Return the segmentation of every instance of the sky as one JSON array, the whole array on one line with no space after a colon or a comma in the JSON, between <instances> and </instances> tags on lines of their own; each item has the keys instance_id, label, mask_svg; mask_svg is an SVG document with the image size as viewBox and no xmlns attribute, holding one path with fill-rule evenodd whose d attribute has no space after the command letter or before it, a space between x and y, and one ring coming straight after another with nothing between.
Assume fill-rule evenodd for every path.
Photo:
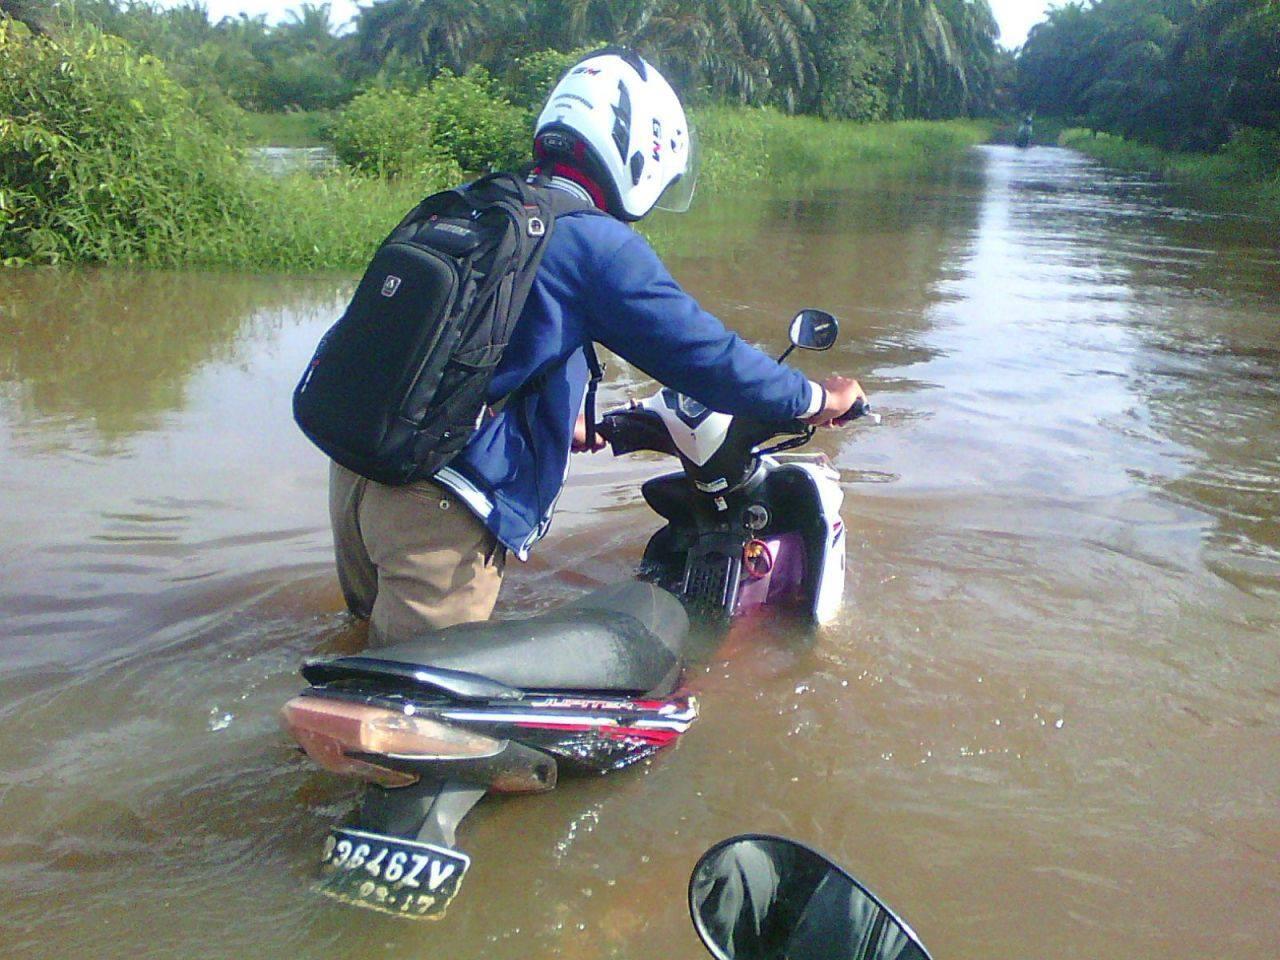
<instances>
[{"instance_id":1,"label":"sky","mask_svg":"<svg viewBox=\"0 0 1280 960\"><path fill-rule=\"evenodd\" d=\"M1022 45L1030 28L1044 19L1049 8L1055 4L1049 0L988 0L1001 30L1001 44L1011 49Z\"/></svg>"},{"instance_id":2,"label":"sky","mask_svg":"<svg viewBox=\"0 0 1280 960\"><path fill-rule=\"evenodd\" d=\"M1052 0L988 0L1002 31L1000 41L1006 47L1013 48L1022 44L1030 27L1044 18ZM253 15L266 13L271 23L283 19L285 12L299 5L302 0L206 0L210 16L215 22L226 16L236 16L243 12ZM356 9L355 0L330 0L333 20L340 24L354 16ZM162 0L162 6L176 5L182 0Z\"/></svg>"}]
</instances>

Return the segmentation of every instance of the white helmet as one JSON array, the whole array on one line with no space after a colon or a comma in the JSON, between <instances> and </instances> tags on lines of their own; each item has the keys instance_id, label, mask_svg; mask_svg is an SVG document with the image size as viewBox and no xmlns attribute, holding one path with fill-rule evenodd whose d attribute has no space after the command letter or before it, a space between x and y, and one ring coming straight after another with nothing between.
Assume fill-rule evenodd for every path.
<instances>
[{"instance_id":1,"label":"white helmet","mask_svg":"<svg viewBox=\"0 0 1280 960\"><path fill-rule=\"evenodd\" d=\"M696 141L678 97L665 79L636 53L613 46L589 55L572 67L553 89L536 123L535 152L539 161L563 162L587 174L604 192L608 211L623 220L637 221L655 207L680 212L689 208L696 179Z\"/></svg>"}]
</instances>

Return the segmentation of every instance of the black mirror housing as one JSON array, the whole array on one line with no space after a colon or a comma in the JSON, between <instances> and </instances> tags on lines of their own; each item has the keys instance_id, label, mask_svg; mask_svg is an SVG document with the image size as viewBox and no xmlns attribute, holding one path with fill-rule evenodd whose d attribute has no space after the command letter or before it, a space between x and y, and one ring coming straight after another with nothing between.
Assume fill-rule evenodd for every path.
<instances>
[{"instance_id":1,"label":"black mirror housing","mask_svg":"<svg viewBox=\"0 0 1280 960\"><path fill-rule=\"evenodd\" d=\"M819 351L829 350L835 343L839 334L839 322L830 312L814 309L803 309L793 319L790 326L790 337L792 345L801 349Z\"/></svg>"},{"instance_id":2,"label":"black mirror housing","mask_svg":"<svg viewBox=\"0 0 1280 960\"><path fill-rule=\"evenodd\" d=\"M831 960L836 957L860 960L932 960L914 932L856 879L822 855L795 841L769 835L745 835L724 840L703 854L692 873L689 890L690 911L697 933L716 960Z\"/></svg>"}]
</instances>

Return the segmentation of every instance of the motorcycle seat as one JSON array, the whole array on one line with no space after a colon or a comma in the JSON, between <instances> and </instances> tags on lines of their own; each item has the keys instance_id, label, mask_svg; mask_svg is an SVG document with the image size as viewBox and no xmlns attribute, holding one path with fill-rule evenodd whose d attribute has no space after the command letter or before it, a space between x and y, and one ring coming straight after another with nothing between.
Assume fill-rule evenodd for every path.
<instances>
[{"instance_id":1,"label":"motorcycle seat","mask_svg":"<svg viewBox=\"0 0 1280 960\"><path fill-rule=\"evenodd\" d=\"M663 695L675 689L688 631L688 617L675 596L649 583L630 581L598 589L583 597L530 618L458 624L405 642L373 649L359 656L310 661L303 669L303 675L312 684L341 679L417 683L467 699L501 699L517 697L523 692L605 693L635 695Z\"/></svg>"}]
</instances>

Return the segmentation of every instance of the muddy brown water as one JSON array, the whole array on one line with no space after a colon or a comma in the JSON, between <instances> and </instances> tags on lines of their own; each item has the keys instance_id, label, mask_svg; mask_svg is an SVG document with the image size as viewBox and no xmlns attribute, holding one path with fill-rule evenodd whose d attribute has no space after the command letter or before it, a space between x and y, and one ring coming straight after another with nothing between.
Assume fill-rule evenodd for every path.
<instances>
[{"instance_id":1,"label":"muddy brown water","mask_svg":"<svg viewBox=\"0 0 1280 960\"><path fill-rule=\"evenodd\" d=\"M354 643L329 566L323 460L290 425L288 392L310 349L349 291L352 278L109 271L9 271L0 275L0 951L5 958L495 958L702 957L684 911L685 879L699 851L734 830L782 831L828 851L907 915L938 958L1280 956L1280 242L1273 224L1193 209L1155 184L1109 172L1066 151L988 148L927 176L872 175L834 186L714 205L660 230L676 275L745 336L776 349L793 308L822 305L843 317L836 351L800 359L807 371L858 373L884 414L884 425L824 433L817 443L843 470L849 540L847 599L837 626L813 635L780 624L739 625L690 677L703 717L673 753L617 777L565 783L549 796L482 804L460 835L475 864L446 922L422 926L341 907L307 890L323 831L352 803L350 786L313 770L289 748L275 721L303 655ZM507 615L545 608L593 584L626 577L654 526L636 488L664 462L578 458L552 534L503 587ZM613 362L605 401L652 388L638 372Z\"/></svg>"}]
</instances>

